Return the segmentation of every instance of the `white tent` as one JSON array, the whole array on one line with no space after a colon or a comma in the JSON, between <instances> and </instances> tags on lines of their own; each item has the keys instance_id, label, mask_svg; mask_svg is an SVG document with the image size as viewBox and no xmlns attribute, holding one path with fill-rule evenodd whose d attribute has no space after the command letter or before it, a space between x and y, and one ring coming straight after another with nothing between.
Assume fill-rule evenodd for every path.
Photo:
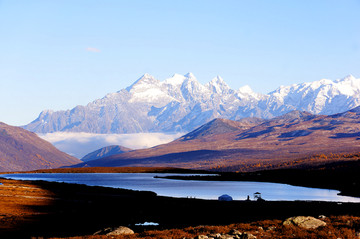
<instances>
[{"instance_id":1,"label":"white tent","mask_svg":"<svg viewBox=\"0 0 360 239\"><path fill-rule=\"evenodd\" d=\"M220 201L231 201L234 199L232 197L226 194L219 196L218 199Z\"/></svg>"}]
</instances>

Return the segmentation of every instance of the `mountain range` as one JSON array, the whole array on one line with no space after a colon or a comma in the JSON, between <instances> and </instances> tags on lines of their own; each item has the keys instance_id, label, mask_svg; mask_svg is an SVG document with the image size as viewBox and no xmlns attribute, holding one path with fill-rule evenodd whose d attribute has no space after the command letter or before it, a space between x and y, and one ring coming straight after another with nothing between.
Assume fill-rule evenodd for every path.
<instances>
[{"instance_id":1,"label":"mountain range","mask_svg":"<svg viewBox=\"0 0 360 239\"><path fill-rule=\"evenodd\" d=\"M67 166L81 162L80 160L56 149L52 144L42 139L32 132L30 132L19 127L10 126L0 122L0 172L22 171L41 169L57 168L63 166Z\"/></svg>"},{"instance_id":2,"label":"mountain range","mask_svg":"<svg viewBox=\"0 0 360 239\"><path fill-rule=\"evenodd\" d=\"M22 126L26 129L38 133L45 133L61 131L68 132L113 133L164 132L189 132L216 118L222 118L235 121L243 118L254 117L265 119L270 119L295 110L309 112L313 114L319 114L330 115L352 109L360 105L360 79L350 76L334 81L325 79L313 82L280 87L274 91L267 94L262 94L252 91L248 85L236 90L231 89L219 75L204 85L198 82L193 74L189 73L185 75L176 74L170 78L163 81L159 81L149 74L144 75L130 86L115 93L111 93L84 106L77 106L71 110L57 111L46 110L40 113L39 117L27 125Z\"/></svg>"},{"instance_id":3,"label":"mountain range","mask_svg":"<svg viewBox=\"0 0 360 239\"><path fill-rule=\"evenodd\" d=\"M345 155L360 152L360 106L351 110L331 115L316 115L303 111L292 111L286 114L271 119L247 118L236 121L225 119L215 119L172 142L147 149L135 150L75 165L75 167L97 167L132 166L173 167L197 169L232 171L252 171L264 169L295 167L307 167L335 161L352 160Z\"/></svg>"}]
</instances>

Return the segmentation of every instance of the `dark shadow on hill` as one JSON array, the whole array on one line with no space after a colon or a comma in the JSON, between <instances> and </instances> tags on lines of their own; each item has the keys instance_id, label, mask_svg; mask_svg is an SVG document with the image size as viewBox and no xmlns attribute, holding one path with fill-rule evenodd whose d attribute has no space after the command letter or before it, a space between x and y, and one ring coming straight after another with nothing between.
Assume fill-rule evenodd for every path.
<instances>
[{"instance_id":1,"label":"dark shadow on hill","mask_svg":"<svg viewBox=\"0 0 360 239\"><path fill-rule=\"evenodd\" d=\"M278 136L278 138L294 138L307 136L311 134L312 133L311 131L303 130L294 130L296 131L287 132L283 133Z\"/></svg>"},{"instance_id":2,"label":"dark shadow on hill","mask_svg":"<svg viewBox=\"0 0 360 239\"><path fill-rule=\"evenodd\" d=\"M347 138L356 137L360 137L360 132L357 132L353 133L336 133L335 136L329 137L334 139L343 138Z\"/></svg>"},{"instance_id":3,"label":"dark shadow on hill","mask_svg":"<svg viewBox=\"0 0 360 239\"><path fill-rule=\"evenodd\" d=\"M251 138L255 138L262 135L270 133L274 131L275 131L274 127L269 127L264 130L259 131L255 132L246 132L238 135L237 141L238 140Z\"/></svg>"},{"instance_id":4,"label":"dark shadow on hill","mask_svg":"<svg viewBox=\"0 0 360 239\"><path fill-rule=\"evenodd\" d=\"M84 163L72 166L76 168L79 167L112 167L135 166L155 166L168 166L172 164L181 163L202 163L206 161L210 161L215 160L221 158L231 157L235 154L241 154L247 156L252 156L256 155L263 154L270 152L269 150L258 150L243 148L237 148L239 149L218 150L202 150L190 151L160 155L148 157L140 158L125 158L120 155L119 157L112 157L91 161Z\"/></svg>"}]
</instances>

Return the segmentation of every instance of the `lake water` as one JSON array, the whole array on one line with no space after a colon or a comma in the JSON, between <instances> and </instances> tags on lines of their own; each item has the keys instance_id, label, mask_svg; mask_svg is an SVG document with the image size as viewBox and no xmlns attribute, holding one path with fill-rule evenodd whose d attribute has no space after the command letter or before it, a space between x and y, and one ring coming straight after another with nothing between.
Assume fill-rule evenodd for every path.
<instances>
[{"instance_id":1,"label":"lake water","mask_svg":"<svg viewBox=\"0 0 360 239\"><path fill-rule=\"evenodd\" d=\"M301 200L329 201L348 202L360 202L360 198L341 196L337 195L340 191L332 190L300 187L283 184L258 182L238 181L205 181L183 180L177 180L158 178L154 178L154 176L168 176L177 174L134 173L64 173L39 173L37 174L16 174L0 175L2 177L11 179L30 180L40 180L60 182L83 184L91 186L99 186L119 188L147 191L152 191L162 196L181 197L188 197L206 199L217 199L220 195L227 194L231 196L234 200L245 200L249 194L252 200L254 192L260 192L262 196L265 200L284 200L288 201Z\"/></svg>"}]
</instances>

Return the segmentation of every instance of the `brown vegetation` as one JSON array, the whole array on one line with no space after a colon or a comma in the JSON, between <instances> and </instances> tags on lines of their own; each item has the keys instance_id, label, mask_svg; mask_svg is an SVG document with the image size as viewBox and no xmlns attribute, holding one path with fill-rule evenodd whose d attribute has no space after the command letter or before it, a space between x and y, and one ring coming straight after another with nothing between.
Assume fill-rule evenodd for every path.
<instances>
[{"instance_id":1,"label":"brown vegetation","mask_svg":"<svg viewBox=\"0 0 360 239\"><path fill-rule=\"evenodd\" d=\"M21 171L38 169L43 168L54 168L76 164L81 162L80 160L56 149L53 145L37 136L36 134L23 129L19 127L10 126L0 122L0 172L13 171Z\"/></svg>"},{"instance_id":2,"label":"brown vegetation","mask_svg":"<svg viewBox=\"0 0 360 239\"><path fill-rule=\"evenodd\" d=\"M352 154L360 152L359 136L360 128L359 121L360 115L339 114L330 116L303 114L299 116L291 114L265 121L260 121L257 125L251 124L234 127L240 123L227 120L221 120L213 121L205 125L177 140L167 144L148 149L137 150L81 164L77 167L90 166L104 166L108 167L121 166L154 166L173 167L222 171L234 171L247 172L267 169L297 167L308 167L337 160L352 160L345 157L338 158L328 156L334 154ZM319 157L312 156L320 153Z\"/></svg>"},{"instance_id":3,"label":"brown vegetation","mask_svg":"<svg viewBox=\"0 0 360 239\"><path fill-rule=\"evenodd\" d=\"M139 238L148 239L155 238L162 239L166 239L170 238L174 239L193 238L199 235L222 234L228 234L235 230L252 234L258 238L303 238L316 239L320 238L329 239L335 239L339 238L346 239L352 239L359 238L360 232L360 217L348 216L331 216L323 219L328 225L316 229L308 230L294 226L286 226L282 225L282 220L264 220L247 223L240 223L225 225L221 225L211 226L211 225L191 227L180 229L152 230L147 230L130 235L118 236L111 238L128 239ZM84 236L69 237L75 239L85 238L88 239L95 239L108 238L110 237L97 235L97 236L90 235Z\"/></svg>"}]
</instances>

